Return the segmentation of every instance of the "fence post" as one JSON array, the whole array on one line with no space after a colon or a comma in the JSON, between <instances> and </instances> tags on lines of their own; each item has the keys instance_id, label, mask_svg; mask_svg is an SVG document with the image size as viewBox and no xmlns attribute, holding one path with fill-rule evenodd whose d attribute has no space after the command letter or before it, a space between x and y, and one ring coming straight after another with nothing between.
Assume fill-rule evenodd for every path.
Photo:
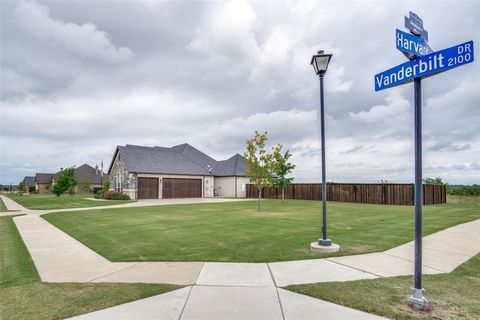
<instances>
[{"instance_id":1,"label":"fence post","mask_svg":"<svg viewBox=\"0 0 480 320\"><path fill-rule=\"evenodd\" d=\"M381 185L381 201L384 206L385 203L385 186L383 182Z\"/></svg>"}]
</instances>

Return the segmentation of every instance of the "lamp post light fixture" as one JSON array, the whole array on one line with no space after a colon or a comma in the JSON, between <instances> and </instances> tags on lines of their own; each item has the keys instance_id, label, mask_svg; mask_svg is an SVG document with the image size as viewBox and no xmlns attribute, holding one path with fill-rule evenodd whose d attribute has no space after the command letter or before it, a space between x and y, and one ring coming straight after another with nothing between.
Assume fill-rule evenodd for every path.
<instances>
[{"instance_id":1,"label":"lamp post light fixture","mask_svg":"<svg viewBox=\"0 0 480 320\"><path fill-rule=\"evenodd\" d=\"M316 75L319 76L320 84L320 110L321 132L321 144L322 166L322 238L318 240L318 242L311 243L310 248L314 251L333 252L338 251L340 247L332 242L327 236L327 215L326 198L327 196L326 179L325 150L325 127L324 96L324 77L328 68L329 63L333 55L331 54L325 54L323 50L321 50L315 55L313 55L310 63L313 67Z\"/></svg>"}]
</instances>

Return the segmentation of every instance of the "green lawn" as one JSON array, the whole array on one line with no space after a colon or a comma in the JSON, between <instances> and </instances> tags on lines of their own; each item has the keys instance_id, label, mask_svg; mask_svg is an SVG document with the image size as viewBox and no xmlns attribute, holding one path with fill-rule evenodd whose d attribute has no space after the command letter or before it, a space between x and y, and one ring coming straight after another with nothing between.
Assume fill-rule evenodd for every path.
<instances>
[{"instance_id":1,"label":"green lawn","mask_svg":"<svg viewBox=\"0 0 480 320\"><path fill-rule=\"evenodd\" d=\"M393 319L480 319L480 255L477 255L449 274L431 275L424 275L423 284L426 289L425 295L429 303L426 311L418 312L413 311L408 305L405 298L412 284L412 276L407 276L388 278L347 282L339 282L298 285L287 287L289 290L358 309L384 316Z\"/></svg>"},{"instance_id":2,"label":"green lawn","mask_svg":"<svg viewBox=\"0 0 480 320\"><path fill-rule=\"evenodd\" d=\"M2 199L0 197L0 212L6 212L8 211Z\"/></svg>"},{"instance_id":3,"label":"green lawn","mask_svg":"<svg viewBox=\"0 0 480 320\"><path fill-rule=\"evenodd\" d=\"M85 198L93 198L93 194L85 194L63 195L59 197L53 194L32 194L28 195L12 194L7 196L21 205L29 209L39 210L54 209L76 208L87 207L103 206L135 202L132 200L119 200L97 201L89 200Z\"/></svg>"},{"instance_id":4,"label":"green lawn","mask_svg":"<svg viewBox=\"0 0 480 320\"><path fill-rule=\"evenodd\" d=\"M176 205L135 208L122 208L47 214L42 217L112 261L226 261L259 262L315 258L336 255L348 255L385 250L413 240L413 207L401 206L387 206L332 202L328 203L328 216L329 236L342 247L341 253L333 254L310 253L309 244L321 235L321 201L286 200L283 204L280 200L263 200L263 212L257 212L255 201L206 204ZM454 225L480 218L480 207L476 204L447 204L448 205L425 206L424 211L424 235L430 234Z\"/></svg>"},{"instance_id":5,"label":"green lawn","mask_svg":"<svg viewBox=\"0 0 480 320\"><path fill-rule=\"evenodd\" d=\"M172 285L144 284L108 284L42 283L29 254L21 238L11 217L0 217L0 319L4 320L11 319L17 320L22 319L61 319L97 310L169 291L179 287Z\"/></svg>"}]
</instances>

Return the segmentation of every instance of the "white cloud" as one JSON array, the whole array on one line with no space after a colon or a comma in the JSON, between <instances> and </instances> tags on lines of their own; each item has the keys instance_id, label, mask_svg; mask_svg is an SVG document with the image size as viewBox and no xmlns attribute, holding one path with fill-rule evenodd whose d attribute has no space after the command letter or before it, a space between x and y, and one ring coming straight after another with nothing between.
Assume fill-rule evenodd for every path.
<instances>
[{"instance_id":1,"label":"white cloud","mask_svg":"<svg viewBox=\"0 0 480 320\"><path fill-rule=\"evenodd\" d=\"M387 124L392 122L394 123L398 122L400 118L405 120L412 115L412 109L409 101L404 98L398 91L391 91L386 98L387 104L385 105L376 105L372 107L367 111L361 111L357 113L351 112L350 111L349 115L352 119L359 120L369 124L376 123L382 125Z\"/></svg>"},{"instance_id":2,"label":"white cloud","mask_svg":"<svg viewBox=\"0 0 480 320\"><path fill-rule=\"evenodd\" d=\"M454 4L457 12L447 24L442 18L451 11L452 2L438 3L433 7L425 1L407 5L397 2L368 3L308 2L253 2L241 1L219 2L52 2L2 2L1 28L9 31L2 33L0 148L0 183L14 182L36 170L55 170L62 166L87 162L93 164L102 159L107 163L116 144L167 145L188 142L220 159L244 150L244 142L255 130L268 131L271 143L281 143L293 151L297 181L320 181L320 163L318 104L318 80L309 64L312 54L321 49L334 54L326 78L327 176L329 180L340 181L374 182L380 180L411 182L413 178L413 92L411 84L379 92L373 90L373 75L406 60L394 47L394 29L402 27L404 14L411 10L420 14L428 26L432 47L439 49L478 36L480 16L477 3ZM452 183L478 182L480 145L478 126L480 117L478 79L480 64L473 63L423 81L424 111L424 174L440 176ZM453 24L456 32L447 32Z\"/></svg>"},{"instance_id":3,"label":"white cloud","mask_svg":"<svg viewBox=\"0 0 480 320\"><path fill-rule=\"evenodd\" d=\"M95 24L91 23L78 24L65 22L52 18L50 15L48 7L33 1L23 1L18 4L14 14L16 22L32 35L37 38L46 41L52 45L71 52L78 53L84 56L95 58L100 58L108 62L116 62L128 60L132 57L133 53L129 48L123 47L115 47L106 31L98 30Z\"/></svg>"},{"instance_id":4,"label":"white cloud","mask_svg":"<svg viewBox=\"0 0 480 320\"><path fill-rule=\"evenodd\" d=\"M244 58L255 54L257 47L253 30L256 17L254 10L248 2L244 1L231 1L223 3L219 3L218 7L211 12L209 16L205 18L204 25L198 28L195 32L195 36L186 47L192 50L199 52L203 52L234 60L237 59L236 63L241 65L242 61L237 58Z\"/></svg>"}]
</instances>

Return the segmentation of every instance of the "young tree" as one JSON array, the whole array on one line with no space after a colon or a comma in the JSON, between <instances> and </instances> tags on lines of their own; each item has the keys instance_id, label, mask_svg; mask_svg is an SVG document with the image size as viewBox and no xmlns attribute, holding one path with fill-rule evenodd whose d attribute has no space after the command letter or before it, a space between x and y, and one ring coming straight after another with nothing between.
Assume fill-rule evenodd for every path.
<instances>
[{"instance_id":1,"label":"young tree","mask_svg":"<svg viewBox=\"0 0 480 320\"><path fill-rule=\"evenodd\" d=\"M62 195L63 194L68 191L71 194L73 194L73 188L77 185L77 181L75 177L75 168L73 167L69 167L71 168L62 169L58 175L58 179L54 185L53 189L53 193L58 196Z\"/></svg>"},{"instance_id":2,"label":"young tree","mask_svg":"<svg viewBox=\"0 0 480 320\"><path fill-rule=\"evenodd\" d=\"M246 141L247 149L244 155L247 164L249 168L246 172L246 176L250 178L255 186L258 190L258 211L261 211L261 204L262 188L273 185L271 168L273 156L265 151L265 146L267 139L267 132L261 134L256 130L253 138Z\"/></svg>"},{"instance_id":3,"label":"young tree","mask_svg":"<svg viewBox=\"0 0 480 320\"><path fill-rule=\"evenodd\" d=\"M28 187L24 181L20 182L18 185L18 189L23 192L27 192L28 191Z\"/></svg>"},{"instance_id":4,"label":"young tree","mask_svg":"<svg viewBox=\"0 0 480 320\"><path fill-rule=\"evenodd\" d=\"M90 181L87 179L80 179L79 181L78 179L77 186L80 193L89 193L91 190L90 185Z\"/></svg>"},{"instance_id":5,"label":"young tree","mask_svg":"<svg viewBox=\"0 0 480 320\"><path fill-rule=\"evenodd\" d=\"M282 200L283 203L285 195L284 195L286 187L295 179L292 177L287 177L292 171L296 166L288 161L292 155L288 150L282 155L282 145L278 144L273 150L273 158L272 169L274 185L281 190Z\"/></svg>"}]
</instances>

